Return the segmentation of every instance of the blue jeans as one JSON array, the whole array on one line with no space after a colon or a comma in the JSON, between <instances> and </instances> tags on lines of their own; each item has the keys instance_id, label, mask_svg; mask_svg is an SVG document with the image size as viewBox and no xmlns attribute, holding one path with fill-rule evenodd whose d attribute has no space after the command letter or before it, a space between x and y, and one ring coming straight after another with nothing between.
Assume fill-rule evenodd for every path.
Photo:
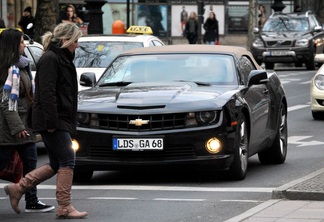
<instances>
[{"instance_id":1,"label":"blue jeans","mask_svg":"<svg viewBox=\"0 0 324 222\"><path fill-rule=\"evenodd\" d=\"M1 159L5 158L5 157L9 158L8 161L10 161L10 157L13 150L13 148L17 150L23 163L23 176L24 176L36 168L37 164L37 148L35 143L26 143L28 144L9 146L5 146L0 148L1 150ZM34 188L27 190L25 194L25 201L30 203L34 203L38 201L37 194L37 190L35 186ZM0 166L3 167L5 166Z\"/></svg>"},{"instance_id":2,"label":"blue jeans","mask_svg":"<svg viewBox=\"0 0 324 222\"><path fill-rule=\"evenodd\" d=\"M206 44L209 45L215 45L215 41L206 41Z\"/></svg>"},{"instance_id":3,"label":"blue jeans","mask_svg":"<svg viewBox=\"0 0 324 222\"><path fill-rule=\"evenodd\" d=\"M75 153L73 149L72 148L72 140L69 132L64 131L60 130L56 130L52 133L46 131L42 132L41 131L41 135L49 156L49 164L54 171L56 173L58 169L62 167L69 167L73 169L75 165Z\"/></svg>"}]
</instances>

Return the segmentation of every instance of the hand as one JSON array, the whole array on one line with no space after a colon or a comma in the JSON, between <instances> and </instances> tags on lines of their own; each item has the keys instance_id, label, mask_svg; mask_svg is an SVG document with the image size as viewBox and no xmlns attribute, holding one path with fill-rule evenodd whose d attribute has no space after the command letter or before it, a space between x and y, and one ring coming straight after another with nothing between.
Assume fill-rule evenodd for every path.
<instances>
[{"instance_id":1,"label":"hand","mask_svg":"<svg viewBox=\"0 0 324 222\"><path fill-rule=\"evenodd\" d=\"M26 130L23 130L19 132L15 135L16 137L17 138L24 138L24 139L30 136Z\"/></svg>"}]
</instances>

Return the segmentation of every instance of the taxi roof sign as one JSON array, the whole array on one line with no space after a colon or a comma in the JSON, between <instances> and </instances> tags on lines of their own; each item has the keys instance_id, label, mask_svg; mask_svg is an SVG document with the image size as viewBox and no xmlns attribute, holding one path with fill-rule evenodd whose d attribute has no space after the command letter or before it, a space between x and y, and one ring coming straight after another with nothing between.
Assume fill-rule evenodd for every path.
<instances>
[{"instance_id":1,"label":"taxi roof sign","mask_svg":"<svg viewBox=\"0 0 324 222\"><path fill-rule=\"evenodd\" d=\"M149 35L153 34L153 32L151 28L152 27L146 26L131 26L127 29L126 33L133 34L149 34Z\"/></svg>"}]
</instances>

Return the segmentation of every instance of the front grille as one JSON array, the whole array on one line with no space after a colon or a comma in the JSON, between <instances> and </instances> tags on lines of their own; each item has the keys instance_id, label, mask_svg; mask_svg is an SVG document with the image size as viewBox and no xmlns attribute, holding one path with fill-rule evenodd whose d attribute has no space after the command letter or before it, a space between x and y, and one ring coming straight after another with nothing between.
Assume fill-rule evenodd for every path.
<instances>
[{"instance_id":1,"label":"front grille","mask_svg":"<svg viewBox=\"0 0 324 222\"><path fill-rule=\"evenodd\" d=\"M193 145L190 144L186 145L182 145L166 146L163 151L116 151L112 150L112 147L108 145L104 146L96 144L98 145L92 145L88 147L88 157L90 158L103 160L107 159L112 160L145 161L157 161L177 159L181 158L182 159L195 158L196 156Z\"/></svg>"},{"instance_id":2,"label":"front grille","mask_svg":"<svg viewBox=\"0 0 324 222\"><path fill-rule=\"evenodd\" d=\"M292 46L292 41L290 40L285 40L283 41L267 41L266 43L268 47L278 47L283 46L287 47L288 46Z\"/></svg>"},{"instance_id":3,"label":"front grille","mask_svg":"<svg viewBox=\"0 0 324 222\"><path fill-rule=\"evenodd\" d=\"M118 115L102 114L98 114L99 128L100 129L110 130L129 131L141 132L148 131L155 131L162 130L179 129L185 127L186 119L186 113L178 113L174 114L169 114L147 115ZM135 120L141 121L141 120L145 121L148 120L148 124L142 124L141 126L137 126L134 124L130 124L130 120L137 121Z\"/></svg>"}]
</instances>

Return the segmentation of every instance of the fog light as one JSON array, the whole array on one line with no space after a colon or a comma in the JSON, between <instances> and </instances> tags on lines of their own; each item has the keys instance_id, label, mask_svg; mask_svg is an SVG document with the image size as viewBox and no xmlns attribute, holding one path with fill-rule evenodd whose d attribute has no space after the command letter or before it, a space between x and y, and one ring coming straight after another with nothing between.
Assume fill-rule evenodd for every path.
<instances>
[{"instance_id":1,"label":"fog light","mask_svg":"<svg viewBox=\"0 0 324 222\"><path fill-rule=\"evenodd\" d=\"M213 138L209 139L206 143L206 145L205 145L208 152L214 154L218 153L221 149L221 142L216 138Z\"/></svg>"},{"instance_id":2,"label":"fog light","mask_svg":"<svg viewBox=\"0 0 324 222\"><path fill-rule=\"evenodd\" d=\"M74 139L72 139L72 148L76 153L78 151L79 147L79 143Z\"/></svg>"}]
</instances>

